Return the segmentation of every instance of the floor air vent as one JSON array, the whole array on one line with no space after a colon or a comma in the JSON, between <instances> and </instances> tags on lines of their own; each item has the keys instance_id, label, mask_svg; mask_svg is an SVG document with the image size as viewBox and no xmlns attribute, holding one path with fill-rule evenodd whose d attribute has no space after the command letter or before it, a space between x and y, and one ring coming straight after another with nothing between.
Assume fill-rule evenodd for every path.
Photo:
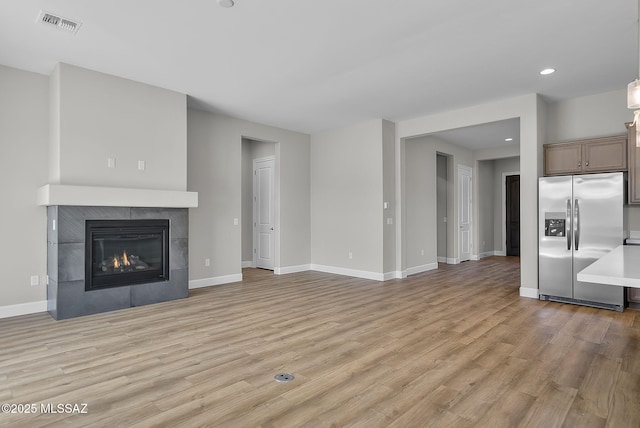
<instances>
[{"instance_id":1,"label":"floor air vent","mask_svg":"<svg viewBox=\"0 0 640 428\"><path fill-rule=\"evenodd\" d=\"M75 21L41 10L38 17L37 21L46 24L54 26L60 29L68 31L74 34L77 32L82 24L79 22Z\"/></svg>"}]
</instances>

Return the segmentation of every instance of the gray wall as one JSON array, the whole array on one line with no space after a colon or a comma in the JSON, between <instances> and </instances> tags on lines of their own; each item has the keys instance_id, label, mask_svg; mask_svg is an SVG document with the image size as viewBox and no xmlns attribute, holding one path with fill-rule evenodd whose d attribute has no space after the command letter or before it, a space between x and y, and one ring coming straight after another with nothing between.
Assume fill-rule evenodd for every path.
<instances>
[{"instance_id":1,"label":"gray wall","mask_svg":"<svg viewBox=\"0 0 640 428\"><path fill-rule=\"evenodd\" d=\"M433 145L421 140L411 140L406 143L405 177L406 183L406 211L407 233L406 239L407 257L407 270L409 271L437 263L436 194L436 156Z\"/></svg>"},{"instance_id":2,"label":"gray wall","mask_svg":"<svg viewBox=\"0 0 640 428\"><path fill-rule=\"evenodd\" d=\"M386 120L382 120L382 126L383 186L383 200L387 203L387 207L383 213L383 255L384 259L383 266L383 270L385 274L389 274L395 271L396 264L395 253L396 238L395 217L396 186L395 179L395 124ZM388 222L390 218L391 224Z\"/></svg>"},{"instance_id":3,"label":"gray wall","mask_svg":"<svg viewBox=\"0 0 640 428\"><path fill-rule=\"evenodd\" d=\"M383 247L384 243L383 230L383 136L381 120L374 120L338 130L321 132L311 136L311 259L315 265L383 274Z\"/></svg>"},{"instance_id":4,"label":"gray wall","mask_svg":"<svg viewBox=\"0 0 640 428\"><path fill-rule=\"evenodd\" d=\"M494 230L495 218L500 216L500 210L495 208L495 193L497 193L495 187L494 175L495 167L495 161L491 160L477 162L477 185L479 197L477 201L479 217L477 223L478 229L478 249L475 253L480 257L493 255L494 249Z\"/></svg>"},{"instance_id":5,"label":"gray wall","mask_svg":"<svg viewBox=\"0 0 640 428\"><path fill-rule=\"evenodd\" d=\"M3 279L0 283L0 307L25 304L31 304L33 311L46 311L46 209L36 205L36 190L48 181L49 104L49 81L47 76L0 66L0 137L2 152L0 159L0 198L3 202L2 219L0 223L0 234L2 241L0 248L0 269L3 273ZM40 285L30 287L30 276L38 276Z\"/></svg>"},{"instance_id":6,"label":"gray wall","mask_svg":"<svg viewBox=\"0 0 640 428\"><path fill-rule=\"evenodd\" d=\"M438 252L437 247L437 192L436 157L438 153L450 156L451 162L448 169L449 181L448 193L450 197L447 206L447 253L446 257L453 260L457 258L458 244L458 235L454 221L457 208L457 169L459 165L472 167L472 152L468 150L429 136L407 139L405 146L405 162L404 169L405 191L404 195L405 203L405 234L406 264L405 268L409 273L437 263Z\"/></svg>"},{"instance_id":7,"label":"gray wall","mask_svg":"<svg viewBox=\"0 0 640 428\"><path fill-rule=\"evenodd\" d=\"M502 173L520 171L519 159L520 147L516 145L509 145L477 150L473 152L477 165L482 164L493 170L493 177L486 177L492 183L483 185L492 187L489 192L493 199L491 204L486 203L482 204L482 209L478 209L476 213L479 222L483 224L494 223L485 227L493 229L493 236L488 236L482 229L478 231L476 241L479 249L478 256L483 257L493 255L504 255L504 231L502 213L503 204L502 199L503 188ZM480 190L480 183L475 183L476 200L484 199L485 195Z\"/></svg>"},{"instance_id":8,"label":"gray wall","mask_svg":"<svg viewBox=\"0 0 640 428\"><path fill-rule=\"evenodd\" d=\"M51 165L50 183L170 190L186 190L187 174L186 95L122 78L65 64L58 64L50 79L52 95L51 106L52 130L50 151L53 161ZM116 159L115 168L106 167L109 156ZM143 172L138 169L138 160L145 161L146 167Z\"/></svg>"},{"instance_id":9,"label":"gray wall","mask_svg":"<svg viewBox=\"0 0 640 428\"><path fill-rule=\"evenodd\" d=\"M547 119L546 140L550 143L578 139L622 134L626 132L625 123L633 121L633 112L626 108L626 88L619 90L562 101L548 104Z\"/></svg>"},{"instance_id":10,"label":"gray wall","mask_svg":"<svg viewBox=\"0 0 640 428\"><path fill-rule=\"evenodd\" d=\"M504 245L506 238L504 234L504 186L503 173L519 172L520 165L519 157L509 157L507 158L478 161L478 195L478 221L480 228L478 235L479 251L477 256L484 257L494 255L504 255Z\"/></svg>"},{"instance_id":11,"label":"gray wall","mask_svg":"<svg viewBox=\"0 0 640 428\"><path fill-rule=\"evenodd\" d=\"M188 190L199 192L199 207L190 210L190 279L204 285L240 278L242 259L242 201L243 139L275 142L276 170L275 185L276 189L276 269L285 269L297 266L310 266L310 181L309 177L310 143L308 135L271 127L207 112L189 109L187 114L188 122ZM205 266L205 258L212 260L210 266ZM238 219L238 225L234 225L234 219Z\"/></svg>"}]
</instances>

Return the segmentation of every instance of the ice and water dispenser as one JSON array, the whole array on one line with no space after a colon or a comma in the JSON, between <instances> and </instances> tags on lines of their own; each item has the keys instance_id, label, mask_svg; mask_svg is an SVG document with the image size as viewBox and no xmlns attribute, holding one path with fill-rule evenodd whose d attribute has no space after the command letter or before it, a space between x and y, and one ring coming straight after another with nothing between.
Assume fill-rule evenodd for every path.
<instances>
[{"instance_id":1,"label":"ice and water dispenser","mask_svg":"<svg viewBox=\"0 0 640 428\"><path fill-rule=\"evenodd\" d=\"M545 231L544 235L548 237L566 237L566 213L560 212L545 212Z\"/></svg>"}]
</instances>

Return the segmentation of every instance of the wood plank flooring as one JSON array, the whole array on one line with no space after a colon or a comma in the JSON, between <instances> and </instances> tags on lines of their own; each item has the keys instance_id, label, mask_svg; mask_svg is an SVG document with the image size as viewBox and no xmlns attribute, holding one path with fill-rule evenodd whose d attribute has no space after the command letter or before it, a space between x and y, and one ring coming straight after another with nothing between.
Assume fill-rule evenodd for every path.
<instances>
[{"instance_id":1,"label":"wood plank flooring","mask_svg":"<svg viewBox=\"0 0 640 428\"><path fill-rule=\"evenodd\" d=\"M239 427L640 427L640 312L628 310L622 313L519 297L519 259L494 257L456 265L440 265L440 269L385 283L315 272L277 276L265 270L245 269L243 282L193 290L188 299L56 322L45 313L0 320L0 403L36 404L35 414L0 414L0 425L15 427L73 426L90 427L210 426ZM86 414L42 412L42 406L87 403ZM296 379L289 383L277 383L273 377L280 372L293 373Z\"/></svg>"}]
</instances>

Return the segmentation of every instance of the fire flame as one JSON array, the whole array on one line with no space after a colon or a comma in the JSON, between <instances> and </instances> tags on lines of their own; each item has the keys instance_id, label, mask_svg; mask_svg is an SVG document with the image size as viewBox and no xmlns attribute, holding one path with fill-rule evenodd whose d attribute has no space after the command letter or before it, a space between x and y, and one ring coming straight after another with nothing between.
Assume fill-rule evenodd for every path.
<instances>
[{"instance_id":1,"label":"fire flame","mask_svg":"<svg viewBox=\"0 0 640 428\"><path fill-rule=\"evenodd\" d=\"M131 264L127 255L126 250L123 253L122 257L118 257L120 256L114 254L113 259L113 268L117 269L121 267L122 266L131 266Z\"/></svg>"}]
</instances>

